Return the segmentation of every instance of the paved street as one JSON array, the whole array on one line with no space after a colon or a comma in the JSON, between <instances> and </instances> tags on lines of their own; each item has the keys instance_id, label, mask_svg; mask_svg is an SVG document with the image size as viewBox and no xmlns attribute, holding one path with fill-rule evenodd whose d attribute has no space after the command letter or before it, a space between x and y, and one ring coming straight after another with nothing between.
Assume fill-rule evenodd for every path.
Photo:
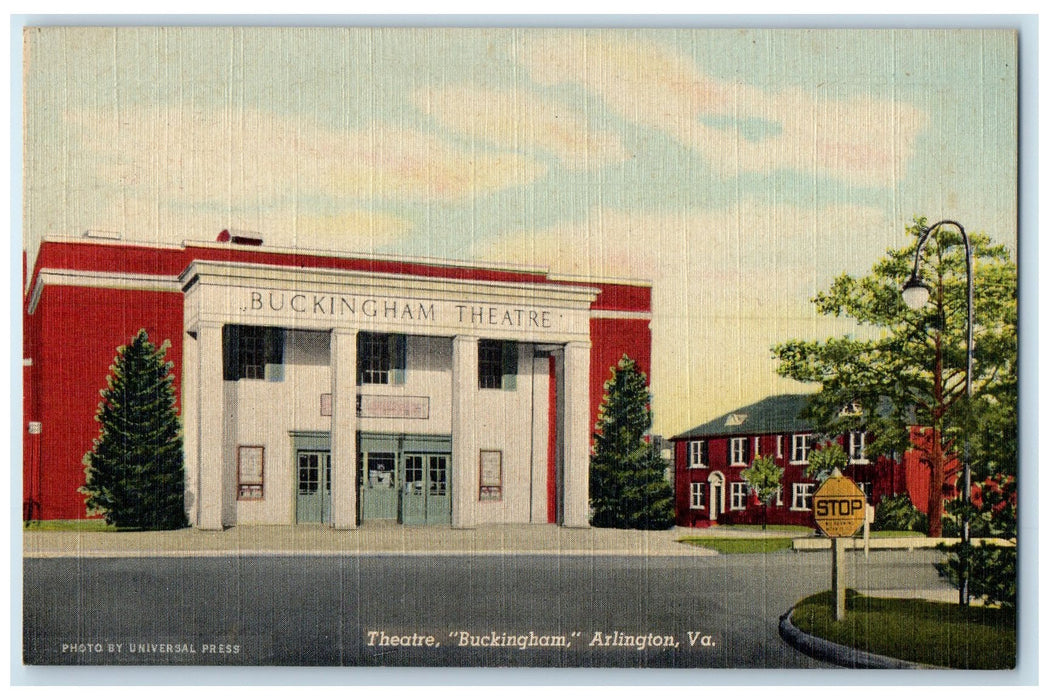
<instances>
[{"instance_id":1,"label":"paved street","mask_svg":"<svg viewBox=\"0 0 1049 700\"><path fill-rule=\"evenodd\" d=\"M217 556L211 557L26 559L24 563L25 660L32 664L206 664L489 666L765 668L815 668L823 666L791 648L777 637L777 618L802 596L829 587L830 554L782 552L776 554L693 557L503 555ZM930 563L942 556L933 551L849 553L850 587L884 590L931 589L941 585Z\"/></svg>"}]
</instances>

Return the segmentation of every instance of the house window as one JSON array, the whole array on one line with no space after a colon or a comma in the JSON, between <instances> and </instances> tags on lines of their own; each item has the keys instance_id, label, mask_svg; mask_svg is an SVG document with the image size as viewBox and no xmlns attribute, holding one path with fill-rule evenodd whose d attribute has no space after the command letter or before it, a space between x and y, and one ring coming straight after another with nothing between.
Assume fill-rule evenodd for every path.
<instances>
[{"instance_id":1,"label":"house window","mask_svg":"<svg viewBox=\"0 0 1049 700\"><path fill-rule=\"evenodd\" d=\"M478 346L478 385L480 389L492 389L515 390L518 361L518 352L517 343L513 341L485 340L480 340Z\"/></svg>"},{"instance_id":2,"label":"house window","mask_svg":"<svg viewBox=\"0 0 1049 700\"><path fill-rule=\"evenodd\" d=\"M361 332L358 336L358 384L404 384L406 359L406 336L399 334L388 334Z\"/></svg>"},{"instance_id":3,"label":"house window","mask_svg":"<svg viewBox=\"0 0 1049 700\"><path fill-rule=\"evenodd\" d=\"M731 465L745 465L748 461L748 440L743 436L738 438L731 438L729 442L729 460Z\"/></svg>"},{"instance_id":4,"label":"house window","mask_svg":"<svg viewBox=\"0 0 1049 700\"><path fill-rule=\"evenodd\" d=\"M873 482L864 482L858 481L856 483L864 495L865 499L868 504L872 503L873 489Z\"/></svg>"},{"instance_id":5,"label":"house window","mask_svg":"<svg viewBox=\"0 0 1049 700\"><path fill-rule=\"evenodd\" d=\"M225 325L223 329L223 378L227 381L237 381L243 379L251 379L277 381L283 381L283 371L285 331L281 328L238 325Z\"/></svg>"},{"instance_id":6,"label":"house window","mask_svg":"<svg viewBox=\"0 0 1049 700\"><path fill-rule=\"evenodd\" d=\"M709 465L708 454L708 446L706 441L702 440L696 440L688 442L688 468L705 468Z\"/></svg>"},{"instance_id":7,"label":"house window","mask_svg":"<svg viewBox=\"0 0 1049 700\"><path fill-rule=\"evenodd\" d=\"M812 496L814 484L810 483L793 483L792 510L812 510Z\"/></svg>"},{"instance_id":8,"label":"house window","mask_svg":"<svg viewBox=\"0 0 1049 700\"><path fill-rule=\"evenodd\" d=\"M703 483L699 482L694 482L690 484L690 508L699 510L704 509L703 496Z\"/></svg>"},{"instance_id":9,"label":"house window","mask_svg":"<svg viewBox=\"0 0 1049 700\"><path fill-rule=\"evenodd\" d=\"M745 482L732 482L730 485L730 497L731 495L730 506L730 510L742 510L746 508L747 486Z\"/></svg>"},{"instance_id":10,"label":"house window","mask_svg":"<svg viewBox=\"0 0 1049 700\"><path fill-rule=\"evenodd\" d=\"M779 485L776 492L775 503L776 506L783 506L783 486Z\"/></svg>"},{"instance_id":11,"label":"house window","mask_svg":"<svg viewBox=\"0 0 1049 700\"><path fill-rule=\"evenodd\" d=\"M760 437L754 437L753 442L753 450L752 454L755 459L761 455L760 448Z\"/></svg>"},{"instance_id":12,"label":"house window","mask_svg":"<svg viewBox=\"0 0 1049 700\"><path fill-rule=\"evenodd\" d=\"M783 458L783 435L776 435L776 458Z\"/></svg>"},{"instance_id":13,"label":"house window","mask_svg":"<svg viewBox=\"0 0 1049 700\"><path fill-rule=\"evenodd\" d=\"M849 432L849 457L851 462L858 463L866 463L867 461L865 450L865 432L861 430L854 430Z\"/></svg>"},{"instance_id":14,"label":"house window","mask_svg":"<svg viewBox=\"0 0 1049 700\"><path fill-rule=\"evenodd\" d=\"M808 464L808 455L811 448L812 438L812 434L795 434L792 438L792 449L791 462L797 464Z\"/></svg>"}]
</instances>

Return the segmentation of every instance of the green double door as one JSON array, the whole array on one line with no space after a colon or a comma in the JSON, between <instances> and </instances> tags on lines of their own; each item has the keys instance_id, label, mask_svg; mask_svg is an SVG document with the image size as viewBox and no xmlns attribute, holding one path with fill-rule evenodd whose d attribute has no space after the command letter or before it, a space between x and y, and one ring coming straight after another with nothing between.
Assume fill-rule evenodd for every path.
<instances>
[{"instance_id":1,"label":"green double door","mask_svg":"<svg viewBox=\"0 0 1049 700\"><path fill-rule=\"evenodd\" d=\"M361 520L395 520L407 525L446 524L451 522L450 467L450 439L437 437L362 435L360 439L359 464L359 491Z\"/></svg>"},{"instance_id":2,"label":"green double door","mask_svg":"<svg viewBox=\"0 0 1049 700\"><path fill-rule=\"evenodd\" d=\"M402 457L403 479L401 506L401 521L405 524L441 524L450 523L450 496L448 478L450 456L445 454L415 454L407 453Z\"/></svg>"}]
</instances>

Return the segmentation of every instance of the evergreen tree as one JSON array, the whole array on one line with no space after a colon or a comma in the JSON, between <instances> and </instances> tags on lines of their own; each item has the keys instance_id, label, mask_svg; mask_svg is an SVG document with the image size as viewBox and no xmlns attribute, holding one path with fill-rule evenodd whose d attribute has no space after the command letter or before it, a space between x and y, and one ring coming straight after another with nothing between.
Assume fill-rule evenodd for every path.
<instances>
[{"instance_id":1,"label":"evergreen tree","mask_svg":"<svg viewBox=\"0 0 1049 700\"><path fill-rule=\"evenodd\" d=\"M107 523L123 528L160 530L185 527L183 480L183 445L173 386L172 363L164 361L168 342L158 348L151 343L145 330L140 330L128 345L118 348L96 416L101 432L83 461L86 466L86 485L79 490L87 496L88 513L103 515Z\"/></svg>"},{"instance_id":2,"label":"evergreen tree","mask_svg":"<svg viewBox=\"0 0 1049 700\"><path fill-rule=\"evenodd\" d=\"M644 436L651 425L647 379L632 359L624 355L612 372L611 378L604 385L605 393L595 430L595 442L590 471L590 498L593 526L641 529L666 529L672 526L674 517L672 488L664 477L665 464L655 447L645 441Z\"/></svg>"}]
</instances>

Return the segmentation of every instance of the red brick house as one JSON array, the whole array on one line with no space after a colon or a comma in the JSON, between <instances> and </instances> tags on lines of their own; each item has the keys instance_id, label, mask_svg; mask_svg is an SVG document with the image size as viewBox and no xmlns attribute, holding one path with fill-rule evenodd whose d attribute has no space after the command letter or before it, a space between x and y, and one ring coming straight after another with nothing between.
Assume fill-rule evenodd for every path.
<instances>
[{"instance_id":1,"label":"red brick house","mask_svg":"<svg viewBox=\"0 0 1049 700\"><path fill-rule=\"evenodd\" d=\"M714 524L761 524L766 512L741 475L757 456L770 456L784 471L779 497L767 509L768 523L814 526L811 507L815 482L804 475L810 451L817 446L817 435L813 425L799 417L809 395L791 394L770 397L728 413L673 437L676 524L688 527L704 527ZM915 456L908 453L903 461L867 455L868 435L857 429L838 438L851 461L843 473L856 482L875 506L883 498L900 493L911 493L912 499L923 511L925 502L915 491L927 492L920 475L921 469Z\"/></svg>"}]
</instances>

